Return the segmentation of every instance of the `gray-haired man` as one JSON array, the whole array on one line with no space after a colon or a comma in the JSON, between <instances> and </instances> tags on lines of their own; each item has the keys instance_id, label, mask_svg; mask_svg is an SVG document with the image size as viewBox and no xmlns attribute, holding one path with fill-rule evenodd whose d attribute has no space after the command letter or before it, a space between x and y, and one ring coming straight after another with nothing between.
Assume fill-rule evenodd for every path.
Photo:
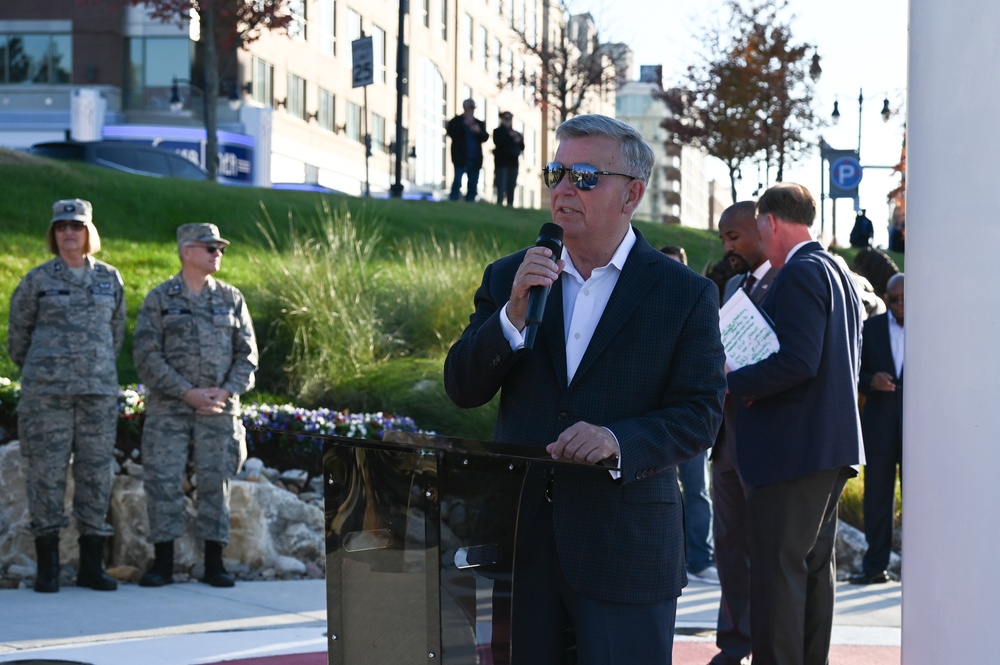
<instances>
[{"instance_id":1,"label":"gray-haired man","mask_svg":"<svg viewBox=\"0 0 1000 665\"><path fill-rule=\"evenodd\" d=\"M205 573L201 581L224 588L235 583L222 564L222 551L229 538L228 482L246 458L245 433L240 417L239 396L253 386L258 354L252 322L241 291L211 276L220 268L222 256L229 244L213 224L184 224L176 231L182 269L178 275L154 288L147 296L138 315L134 340L134 359L140 380L148 387L147 412L142 444L151 543L155 550L154 566L140 579L141 586L162 586L173 581L173 541L184 533L184 495L182 486L189 453L196 473L198 512L194 536L205 541Z\"/></svg>"}]
</instances>

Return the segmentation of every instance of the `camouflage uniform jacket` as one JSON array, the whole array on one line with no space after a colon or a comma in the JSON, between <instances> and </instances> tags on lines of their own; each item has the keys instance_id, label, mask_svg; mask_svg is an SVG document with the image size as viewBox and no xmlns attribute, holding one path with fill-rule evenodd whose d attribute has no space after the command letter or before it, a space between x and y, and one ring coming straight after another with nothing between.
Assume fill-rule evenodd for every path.
<instances>
[{"instance_id":1,"label":"camouflage uniform jacket","mask_svg":"<svg viewBox=\"0 0 1000 665\"><path fill-rule=\"evenodd\" d=\"M221 387L232 395L224 412L234 414L240 413L238 396L253 387L258 358L258 351L252 322L243 294L234 287L211 277L200 294L192 294L180 274L154 288L147 296L138 315L133 343L133 354L138 376L148 389L147 412L156 414L189 414L193 410L183 399L185 392L194 387Z\"/></svg>"},{"instance_id":2,"label":"camouflage uniform jacket","mask_svg":"<svg viewBox=\"0 0 1000 665\"><path fill-rule=\"evenodd\" d=\"M125 335L126 309L122 279L116 268L87 256L87 269L82 277L77 277L61 258L56 257L28 272L11 295L8 334L8 351L11 358L21 369L22 397L20 403L28 408L32 395L117 395L119 390L116 363Z\"/></svg>"}]
</instances>

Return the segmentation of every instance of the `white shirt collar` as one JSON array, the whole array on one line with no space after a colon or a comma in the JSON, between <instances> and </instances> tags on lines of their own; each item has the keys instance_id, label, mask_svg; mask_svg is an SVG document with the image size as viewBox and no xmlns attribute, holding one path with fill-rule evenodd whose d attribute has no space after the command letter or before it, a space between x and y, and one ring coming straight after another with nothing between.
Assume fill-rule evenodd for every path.
<instances>
[{"instance_id":1,"label":"white shirt collar","mask_svg":"<svg viewBox=\"0 0 1000 665\"><path fill-rule=\"evenodd\" d=\"M597 268L600 270L609 266L614 266L620 273L630 252L636 243L637 237L633 228L630 224L626 233L618 247L607 265L602 268ZM568 249L565 248L561 258L566 262L564 272L571 275L582 284L585 281L574 265Z\"/></svg>"},{"instance_id":2,"label":"white shirt collar","mask_svg":"<svg viewBox=\"0 0 1000 665\"><path fill-rule=\"evenodd\" d=\"M762 279L771 268L771 264L769 260L765 259L765 260L757 269L752 272L753 277L757 280Z\"/></svg>"},{"instance_id":3,"label":"white shirt collar","mask_svg":"<svg viewBox=\"0 0 1000 665\"><path fill-rule=\"evenodd\" d=\"M795 245L790 251L786 257L785 263L788 263L797 251L807 244L814 241L810 239L801 242Z\"/></svg>"}]
</instances>

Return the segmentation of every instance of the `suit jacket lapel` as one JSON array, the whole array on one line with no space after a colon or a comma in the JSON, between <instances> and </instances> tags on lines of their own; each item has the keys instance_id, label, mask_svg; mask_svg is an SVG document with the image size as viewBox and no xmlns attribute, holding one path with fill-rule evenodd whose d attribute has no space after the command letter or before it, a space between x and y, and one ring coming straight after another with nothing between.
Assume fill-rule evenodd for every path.
<instances>
[{"instance_id":1,"label":"suit jacket lapel","mask_svg":"<svg viewBox=\"0 0 1000 665\"><path fill-rule=\"evenodd\" d=\"M772 266L759 281L753 292L751 299L755 304L760 305L766 296L770 287L779 271Z\"/></svg>"},{"instance_id":2,"label":"suit jacket lapel","mask_svg":"<svg viewBox=\"0 0 1000 665\"><path fill-rule=\"evenodd\" d=\"M652 270L649 252L656 252L637 232L636 244L630 253L596 329L574 376L574 382L584 375L608 345L612 343L621 327L628 321L635 311L644 301L645 294L656 280L656 273ZM563 376L565 376L565 359L563 358Z\"/></svg>"}]
</instances>

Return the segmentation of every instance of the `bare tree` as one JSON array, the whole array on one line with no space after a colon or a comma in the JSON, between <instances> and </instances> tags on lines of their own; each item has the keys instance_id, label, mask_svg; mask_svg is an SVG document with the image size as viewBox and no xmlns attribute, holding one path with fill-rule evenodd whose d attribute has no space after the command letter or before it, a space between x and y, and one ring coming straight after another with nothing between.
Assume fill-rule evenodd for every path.
<instances>
[{"instance_id":1,"label":"bare tree","mask_svg":"<svg viewBox=\"0 0 1000 665\"><path fill-rule=\"evenodd\" d=\"M616 89L617 76L616 63L617 50L611 45L602 44L590 14L571 16L564 0L546 6L541 35L529 34L520 26L512 27L522 53L535 56L541 69L526 82L534 91L535 98L546 114L550 114L559 124L584 110L591 96L604 97L608 91ZM499 84L502 88L513 81L501 71ZM549 29L550 17L561 21L553 29Z\"/></svg>"},{"instance_id":2,"label":"bare tree","mask_svg":"<svg viewBox=\"0 0 1000 665\"><path fill-rule=\"evenodd\" d=\"M220 89L220 71L232 71L235 67L235 54L238 48L245 48L268 30L289 29L296 19L289 8L298 0L80 0L96 4L145 6L152 18L185 27L194 13L200 24L198 55L203 77L199 79L204 97L204 121L206 129L206 167L211 179L216 180L218 167L218 145L216 107L217 96L226 91ZM220 69L220 54L224 54L227 58Z\"/></svg>"}]
</instances>

